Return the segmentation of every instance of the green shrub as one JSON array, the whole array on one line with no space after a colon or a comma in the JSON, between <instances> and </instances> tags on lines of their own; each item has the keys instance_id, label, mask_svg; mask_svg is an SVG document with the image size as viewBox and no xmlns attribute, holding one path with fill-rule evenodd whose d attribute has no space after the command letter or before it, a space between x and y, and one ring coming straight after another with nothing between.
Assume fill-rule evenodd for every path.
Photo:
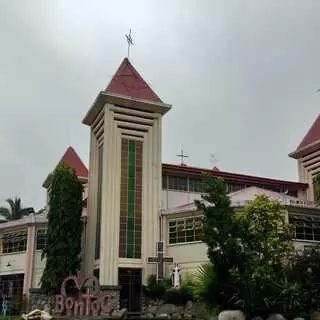
<instances>
[{"instance_id":1,"label":"green shrub","mask_svg":"<svg viewBox=\"0 0 320 320\"><path fill-rule=\"evenodd\" d=\"M171 287L171 280L169 279L165 279L158 281L157 280L155 275L152 275L148 277L147 286L143 286L143 292L145 297L149 299L156 300L161 299L159 300L163 300L167 290Z\"/></svg>"},{"instance_id":2,"label":"green shrub","mask_svg":"<svg viewBox=\"0 0 320 320\"><path fill-rule=\"evenodd\" d=\"M193 292L194 296L197 301L205 303L210 309L216 307L217 286L216 275L213 266L210 262L199 267L194 274Z\"/></svg>"},{"instance_id":3,"label":"green shrub","mask_svg":"<svg viewBox=\"0 0 320 320\"><path fill-rule=\"evenodd\" d=\"M193 290L194 283L188 278L186 280L182 282L181 286L178 288L171 288L167 290L164 297L164 301L167 303L178 305L185 305L189 300L194 301Z\"/></svg>"}]
</instances>

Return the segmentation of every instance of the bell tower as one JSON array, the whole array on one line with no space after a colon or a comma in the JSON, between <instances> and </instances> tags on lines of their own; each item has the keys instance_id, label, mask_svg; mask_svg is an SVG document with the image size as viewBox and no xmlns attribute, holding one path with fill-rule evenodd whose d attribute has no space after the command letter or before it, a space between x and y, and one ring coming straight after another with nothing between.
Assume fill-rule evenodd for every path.
<instances>
[{"instance_id":1,"label":"bell tower","mask_svg":"<svg viewBox=\"0 0 320 320\"><path fill-rule=\"evenodd\" d=\"M144 281L151 272L152 266L147 265L147 257L155 254L155 246L159 238L159 220L161 181L161 124L163 115L172 107L162 102L132 65L129 60L125 57L106 89L100 92L84 119L83 123L91 127L90 155L87 234L85 260L86 272L91 274L97 270L102 285L118 285L119 273L120 269L140 270Z\"/></svg>"},{"instance_id":2,"label":"bell tower","mask_svg":"<svg viewBox=\"0 0 320 320\"><path fill-rule=\"evenodd\" d=\"M313 180L316 175L320 174L320 113L317 118L314 122L309 130L295 151L288 155L297 160L298 164L298 168L299 178L300 181L309 184L309 188L307 191L307 200L311 201L315 201L314 195L314 191Z\"/></svg>"}]
</instances>

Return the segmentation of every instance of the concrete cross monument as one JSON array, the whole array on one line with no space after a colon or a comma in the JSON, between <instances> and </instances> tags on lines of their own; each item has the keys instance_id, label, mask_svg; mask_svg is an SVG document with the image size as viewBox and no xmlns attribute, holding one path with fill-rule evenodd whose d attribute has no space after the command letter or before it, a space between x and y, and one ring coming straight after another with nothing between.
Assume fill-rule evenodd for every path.
<instances>
[{"instance_id":1,"label":"concrete cross monument","mask_svg":"<svg viewBox=\"0 0 320 320\"><path fill-rule=\"evenodd\" d=\"M157 264L157 280L159 280L163 279L164 273L164 264L167 263L173 263L173 257L164 257L164 245L162 241L158 241L160 242L157 242L157 256L155 257L148 257L147 259L147 263L153 263Z\"/></svg>"}]
</instances>

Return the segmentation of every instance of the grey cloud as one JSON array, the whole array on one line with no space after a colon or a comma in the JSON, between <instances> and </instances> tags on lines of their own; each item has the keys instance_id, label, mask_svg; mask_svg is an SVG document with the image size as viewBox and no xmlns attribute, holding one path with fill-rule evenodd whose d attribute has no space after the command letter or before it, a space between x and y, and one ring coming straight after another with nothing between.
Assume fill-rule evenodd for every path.
<instances>
[{"instance_id":1,"label":"grey cloud","mask_svg":"<svg viewBox=\"0 0 320 320\"><path fill-rule=\"evenodd\" d=\"M190 157L187 163L197 166L211 167L210 154L214 153L219 167L224 170L289 179L297 179L295 162L286 156L293 150L318 113L320 98L314 91L320 86L320 46L316 36L320 26L319 12L320 4L317 0L301 1L251 0L237 1L210 0L196 1L98 1L40 1L16 2L0 1L0 116L2 120L0 128L0 145L2 153L0 160L0 200L18 194L26 204L41 207L45 200L41 185L46 176L53 168L69 144L73 145L83 159L88 164L89 144L89 130L80 122L99 90L105 87L127 51L124 34L132 27L135 45L132 50L131 61L164 101L173 104L173 108L163 120L163 162L178 163L176 156L182 145Z\"/></svg>"}]
</instances>

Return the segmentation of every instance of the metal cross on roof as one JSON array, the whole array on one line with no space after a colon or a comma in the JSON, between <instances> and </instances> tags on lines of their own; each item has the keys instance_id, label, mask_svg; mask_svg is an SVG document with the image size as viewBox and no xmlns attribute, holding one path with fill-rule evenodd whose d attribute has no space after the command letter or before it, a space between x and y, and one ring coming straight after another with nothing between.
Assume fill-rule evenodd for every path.
<instances>
[{"instance_id":1,"label":"metal cross on roof","mask_svg":"<svg viewBox=\"0 0 320 320\"><path fill-rule=\"evenodd\" d=\"M181 165L184 165L184 158L188 158L190 156L185 155L182 149L181 152L181 153L175 156L182 158L181 159Z\"/></svg>"},{"instance_id":2,"label":"metal cross on roof","mask_svg":"<svg viewBox=\"0 0 320 320\"><path fill-rule=\"evenodd\" d=\"M129 60L130 51L130 47L132 44L132 46L134 45L131 34L131 27L129 33L130 34L125 34L126 39L128 44L128 56L127 56Z\"/></svg>"}]
</instances>

